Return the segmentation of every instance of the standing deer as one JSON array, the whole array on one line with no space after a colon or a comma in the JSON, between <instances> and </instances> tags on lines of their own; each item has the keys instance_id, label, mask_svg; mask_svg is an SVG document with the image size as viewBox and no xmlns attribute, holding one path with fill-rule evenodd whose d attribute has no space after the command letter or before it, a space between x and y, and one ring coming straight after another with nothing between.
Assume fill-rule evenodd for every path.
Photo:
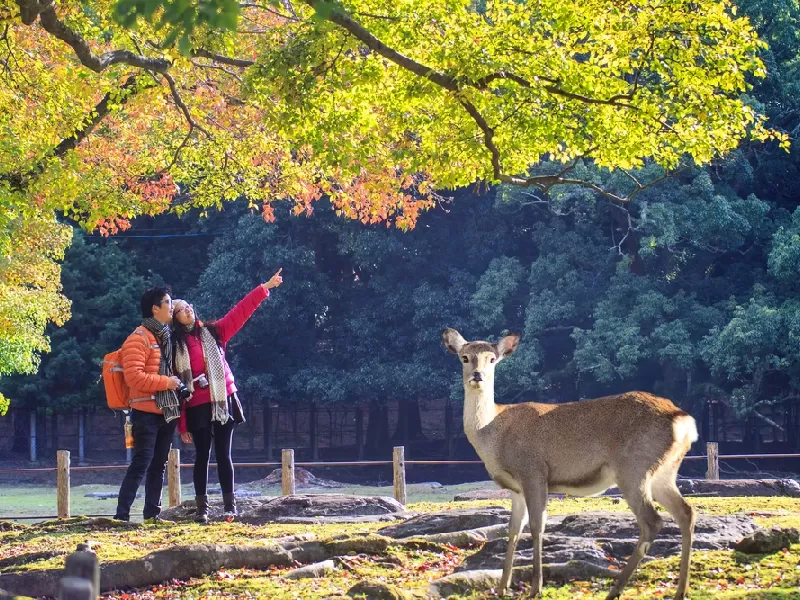
<instances>
[{"instance_id":1,"label":"standing deer","mask_svg":"<svg viewBox=\"0 0 800 600\"><path fill-rule=\"evenodd\" d=\"M682 497L676 485L677 471L690 446L698 437L695 420L668 400L641 392L632 392L590 400L559 404L524 403L513 405L497 405L494 401L494 375L496 364L514 352L519 342L519 335L507 335L496 344L480 341L467 342L456 330L448 328L441 334L445 347L461 359L465 394L464 417L465 433L494 481L511 492L512 504L507 550L499 590L500 595L504 594L510 582L515 551L522 529L529 519L533 550L533 571L532 592L535 597L542 592L542 543L548 493L557 492L583 496L597 495L616 484L639 522L640 534L636 547L606 598L618 598L639 562L647 553L663 523L654 506L654 500L663 506L679 525L682 536L680 574L675 600L686 598L695 518L693 510Z\"/></svg>"}]
</instances>

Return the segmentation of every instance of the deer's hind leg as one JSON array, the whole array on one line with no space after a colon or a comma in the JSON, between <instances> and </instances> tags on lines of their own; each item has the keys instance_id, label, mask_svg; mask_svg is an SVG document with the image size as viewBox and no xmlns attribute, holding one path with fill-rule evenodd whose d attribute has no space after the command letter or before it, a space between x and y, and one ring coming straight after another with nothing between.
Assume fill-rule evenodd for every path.
<instances>
[{"instance_id":1,"label":"deer's hind leg","mask_svg":"<svg viewBox=\"0 0 800 600\"><path fill-rule=\"evenodd\" d=\"M637 476L631 474L618 476L618 486L629 506L636 517L640 530L640 535L637 543L628 561L610 590L606 600L618 598L641 560L648 552L651 545L661 528L663 523L653 503L652 490L652 477L647 473L642 473Z\"/></svg>"},{"instance_id":2,"label":"deer's hind leg","mask_svg":"<svg viewBox=\"0 0 800 600\"><path fill-rule=\"evenodd\" d=\"M677 487L676 483L678 464L663 467L656 474L652 488L654 499L668 511L680 528L682 539L682 545L679 582L674 596L675 600L683 600L688 590L689 572L691 553L695 523L695 514L693 508L685 501Z\"/></svg>"}]
</instances>

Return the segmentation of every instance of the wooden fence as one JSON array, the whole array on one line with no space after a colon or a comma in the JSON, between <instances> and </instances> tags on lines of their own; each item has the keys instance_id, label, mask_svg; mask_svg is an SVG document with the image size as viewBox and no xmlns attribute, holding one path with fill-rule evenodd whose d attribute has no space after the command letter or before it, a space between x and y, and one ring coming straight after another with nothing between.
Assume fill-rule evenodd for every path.
<instances>
[{"instance_id":1,"label":"wooden fence","mask_svg":"<svg viewBox=\"0 0 800 600\"><path fill-rule=\"evenodd\" d=\"M405 449L402 445L394 448L392 461L295 462L294 449L283 449L281 462L268 462L234 463L236 468L259 467L282 467L281 496L296 494L295 475L295 467L326 467L393 466L394 498L403 505L407 503L406 482L406 465L480 465L483 461L421 460L405 460ZM70 451L57 451L57 468L0 469L0 473L56 471L57 477L57 514L45 516L10 516L4 518L21 520L26 519L70 518L71 514L70 503L70 475L72 471L120 469L127 469L127 465L83 466L72 467L70 463ZM703 460L707 461L706 480L719 480L719 460L783 458L800 458L800 454L741 454L719 455L717 442L707 442L706 447L706 454L685 456L684 461ZM172 508L181 504L181 470L194 467L191 463L180 464L180 449L172 449L169 454L167 470L168 505ZM109 515L86 515L90 516L111 516Z\"/></svg>"}]
</instances>

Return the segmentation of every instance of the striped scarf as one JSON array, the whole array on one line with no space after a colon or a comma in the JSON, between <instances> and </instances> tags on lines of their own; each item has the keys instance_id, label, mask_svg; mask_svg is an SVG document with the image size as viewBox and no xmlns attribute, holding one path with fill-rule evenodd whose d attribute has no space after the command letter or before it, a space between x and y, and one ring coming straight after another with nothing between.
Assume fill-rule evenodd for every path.
<instances>
[{"instance_id":1,"label":"striped scarf","mask_svg":"<svg viewBox=\"0 0 800 600\"><path fill-rule=\"evenodd\" d=\"M223 424L227 422L230 417L228 410L227 397L227 387L223 362L220 348L208 328L201 325L199 329L199 336L203 351L205 366L204 370L207 375L211 399L212 411L211 420ZM185 340L181 339L176 345L175 367L177 374L193 394L194 392L194 382L188 348ZM184 331L191 332L196 325L184 326L176 323L176 327L183 327Z\"/></svg>"},{"instance_id":2,"label":"striped scarf","mask_svg":"<svg viewBox=\"0 0 800 600\"><path fill-rule=\"evenodd\" d=\"M171 342L170 329L168 325L162 323L154 318L145 318L142 322L142 326L149 330L156 337L159 342L160 348L160 356L159 375L168 376L172 376L172 347ZM167 422L169 422L180 417L180 402L174 390L162 390L155 393L155 398L156 406L162 411Z\"/></svg>"}]
</instances>

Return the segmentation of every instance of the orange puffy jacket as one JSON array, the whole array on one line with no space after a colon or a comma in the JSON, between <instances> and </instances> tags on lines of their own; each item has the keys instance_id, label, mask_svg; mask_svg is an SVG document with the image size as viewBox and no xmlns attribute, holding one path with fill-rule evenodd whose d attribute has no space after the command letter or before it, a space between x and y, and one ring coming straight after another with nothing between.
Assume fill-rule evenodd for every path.
<instances>
[{"instance_id":1,"label":"orange puffy jacket","mask_svg":"<svg viewBox=\"0 0 800 600\"><path fill-rule=\"evenodd\" d=\"M155 402L155 392L169 389L169 376L159 375L161 356L160 346L153 333L144 327L138 327L124 342L120 351L125 382L130 389L130 404L133 409L151 413L162 414Z\"/></svg>"}]
</instances>

